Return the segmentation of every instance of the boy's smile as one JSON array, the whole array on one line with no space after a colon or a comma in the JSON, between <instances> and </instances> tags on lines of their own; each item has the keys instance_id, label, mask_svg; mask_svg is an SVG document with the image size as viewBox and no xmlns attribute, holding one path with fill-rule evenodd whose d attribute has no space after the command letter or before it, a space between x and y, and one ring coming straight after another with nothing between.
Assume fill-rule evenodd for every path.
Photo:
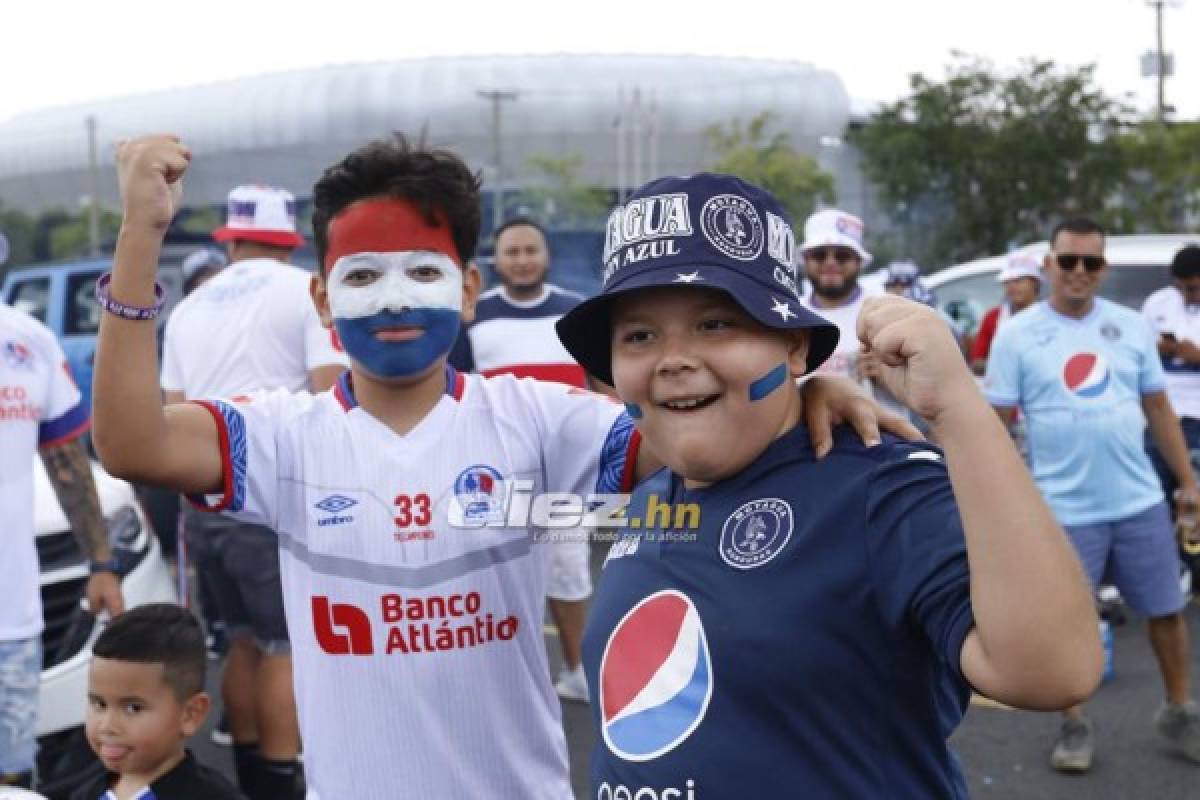
<instances>
[{"instance_id":1,"label":"boy's smile","mask_svg":"<svg viewBox=\"0 0 1200 800\"><path fill-rule=\"evenodd\" d=\"M650 449L675 471L696 484L715 481L740 471L774 439L794 426L800 418L800 398L788 377L804 373L807 334L771 330L756 322L723 292L689 287L667 287L642 290L619 298L612 310L612 363L617 392L629 407ZM784 375L784 381L763 383L763 376Z\"/></svg>"}]
</instances>

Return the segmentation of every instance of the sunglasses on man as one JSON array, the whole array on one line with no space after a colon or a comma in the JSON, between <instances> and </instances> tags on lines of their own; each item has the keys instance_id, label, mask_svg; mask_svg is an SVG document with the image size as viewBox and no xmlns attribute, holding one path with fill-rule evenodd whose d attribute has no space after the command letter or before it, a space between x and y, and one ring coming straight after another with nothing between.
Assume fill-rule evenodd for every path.
<instances>
[{"instance_id":1,"label":"sunglasses on man","mask_svg":"<svg viewBox=\"0 0 1200 800\"><path fill-rule=\"evenodd\" d=\"M1060 268L1066 271L1074 271L1081 261L1086 272L1097 272L1103 268L1106 264L1106 260L1100 256L1071 254L1065 253L1056 253L1055 258L1056 262Z\"/></svg>"},{"instance_id":2,"label":"sunglasses on man","mask_svg":"<svg viewBox=\"0 0 1200 800\"><path fill-rule=\"evenodd\" d=\"M819 263L825 261L830 254L840 266L848 263L852 260L858 258L857 253L850 248L844 247L828 247L822 246L808 249L804 253L805 257Z\"/></svg>"}]
</instances>

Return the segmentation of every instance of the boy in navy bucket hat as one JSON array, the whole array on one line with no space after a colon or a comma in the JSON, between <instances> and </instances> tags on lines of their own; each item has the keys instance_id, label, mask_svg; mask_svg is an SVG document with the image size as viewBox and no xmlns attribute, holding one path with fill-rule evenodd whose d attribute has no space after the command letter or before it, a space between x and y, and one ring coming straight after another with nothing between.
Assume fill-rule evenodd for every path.
<instances>
[{"instance_id":1,"label":"boy in navy bucket hat","mask_svg":"<svg viewBox=\"0 0 1200 800\"><path fill-rule=\"evenodd\" d=\"M838 342L838 328L805 308L799 303L798 280L793 259L796 240L784 211L770 194L733 176L703 174L688 178L664 178L647 184L611 215L607 225L604 258L605 283L601 294L577 307L558 324L559 335L569 350L591 373L611 384L610 342L607 336L596 336L597 330L607 324L609 308L615 296L650 286L672 285L719 289L733 297L743 310L764 326L780 329L811 329L810 372L832 353ZM705 188L704 203L695 202L702 194L678 191L683 184Z\"/></svg>"},{"instance_id":2,"label":"boy in navy bucket hat","mask_svg":"<svg viewBox=\"0 0 1200 800\"><path fill-rule=\"evenodd\" d=\"M793 234L786 215L770 194L730 176L703 174L655 181L639 190L609 218L603 291L557 323L565 345L588 371L613 382L649 449L667 466L637 488L626 513L627 527L608 555L585 632L584 661L598 736L592 760L592 797L814 797L869 798L966 797L965 784L946 740L962 718L971 689L1014 706L1057 709L1089 694L1099 682L1102 658L1088 585L1067 540L1038 494L1004 429L980 394L945 325L930 309L894 296L869 299L858 322L858 338L881 360L884 385L926 420L946 450L892 439L868 448L839 429L830 453L818 462L807 439L800 393L792 381L816 368L837 344L837 329L799 305L792 266Z\"/></svg>"}]
</instances>

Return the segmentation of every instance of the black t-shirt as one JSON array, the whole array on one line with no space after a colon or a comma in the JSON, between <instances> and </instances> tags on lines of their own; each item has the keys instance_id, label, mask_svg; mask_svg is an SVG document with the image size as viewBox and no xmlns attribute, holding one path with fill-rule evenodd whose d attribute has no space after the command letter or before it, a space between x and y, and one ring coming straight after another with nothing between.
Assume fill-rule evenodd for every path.
<instances>
[{"instance_id":1,"label":"black t-shirt","mask_svg":"<svg viewBox=\"0 0 1200 800\"><path fill-rule=\"evenodd\" d=\"M199 763L188 750L181 762L138 794L136 800L245 800L244 796L226 779L219 773ZM120 775L110 772L79 788L71 796L71 800L111 800L116 796L108 793Z\"/></svg>"}]
</instances>

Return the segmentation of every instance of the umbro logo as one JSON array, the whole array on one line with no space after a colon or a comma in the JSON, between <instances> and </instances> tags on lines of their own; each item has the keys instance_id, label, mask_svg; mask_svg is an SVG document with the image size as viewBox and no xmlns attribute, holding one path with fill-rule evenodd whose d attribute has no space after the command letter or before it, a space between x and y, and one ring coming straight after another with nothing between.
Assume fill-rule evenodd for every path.
<instances>
[{"instance_id":1,"label":"umbro logo","mask_svg":"<svg viewBox=\"0 0 1200 800\"><path fill-rule=\"evenodd\" d=\"M314 504L315 508L332 515L317 520L317 526L322 527L347 524L353 521L354 517L349 515L340 515L340 513L356 505L359 501L342 495L336 494L329 496Z\"/></svg>"},{"instance_id":2,"label":"umbro logo","mask_svg":"<svg viewBox=\"0 0 1200 800\"><path fill-rule=\"evenodd\" d=\"M336 494L327 497L315 504L316 508L329 513L338 513L356 505L358 501L342 495Z\"/></svg>"}]
</instances>

